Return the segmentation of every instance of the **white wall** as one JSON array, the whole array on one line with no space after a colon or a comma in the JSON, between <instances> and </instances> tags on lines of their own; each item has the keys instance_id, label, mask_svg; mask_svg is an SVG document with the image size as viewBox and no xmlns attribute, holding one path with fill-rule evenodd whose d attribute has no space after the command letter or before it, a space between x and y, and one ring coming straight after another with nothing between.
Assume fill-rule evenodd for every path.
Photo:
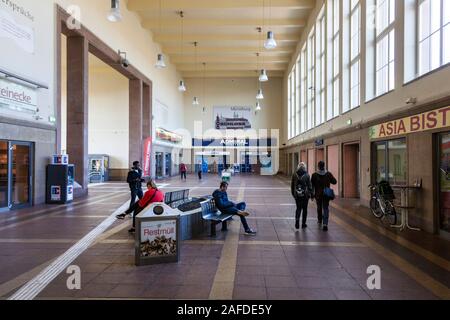
<instances>
[{"instance_id":1,"label":"white wall","mask_svg":"<svg viewBox=\"0 0 450 320\"><path fill-rule=\"evenodd\" d=\"M191 78L193 79L186 79L186 83L188 90L185 95L184 103L185 113L185 122L186 127L193 136L195 122L201 122L203 130L202 133L210 129L214 129L215 121L212 108L222 106L251 106L254 110L256 106L256 96L258 87L256 73L254 78L224 78L220 79L212 78L205 79L205 88L206 102L203 93L203 79ZM265 99L261 101L262 111L258 112L253 118L252 128L257 130L262 129L282 129L282 78L272 78L267 82L262 84L262 87ZM192 105L193 97L198 96L200 100L200 105L196 106ZM206 112L203 112L203 108L206 104Z\"/></svg>"}]
</instances>

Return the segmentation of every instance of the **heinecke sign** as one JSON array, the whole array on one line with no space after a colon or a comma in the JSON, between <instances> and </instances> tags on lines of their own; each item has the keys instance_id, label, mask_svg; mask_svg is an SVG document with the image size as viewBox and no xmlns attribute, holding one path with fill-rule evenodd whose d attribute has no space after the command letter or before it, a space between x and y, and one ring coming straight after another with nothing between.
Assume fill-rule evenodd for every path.
<instances>
[{"instance_id":1,"label":"heinecke sign","mask_svg":"<svg viewBox=\"0 0 450 320\"><path fill-rule=\"evenodd\" d=\"M426 131L449 127L450 125L450 106L418 114L372 126L369 130L369 139L389 138L397 136Z\"/></svg>"},{"instance_id":2,"label":"heinecke sign","mask_svg":"<svg viewBox=\"0 0 450 320\"><path fill-rule=\"evenodd\" d=\"M5 107L12 110L22 112L31 113L33 114L37 112L38 99L36 90L4 79L0 79L0 107Z\"/></svg>"}]
</instances>

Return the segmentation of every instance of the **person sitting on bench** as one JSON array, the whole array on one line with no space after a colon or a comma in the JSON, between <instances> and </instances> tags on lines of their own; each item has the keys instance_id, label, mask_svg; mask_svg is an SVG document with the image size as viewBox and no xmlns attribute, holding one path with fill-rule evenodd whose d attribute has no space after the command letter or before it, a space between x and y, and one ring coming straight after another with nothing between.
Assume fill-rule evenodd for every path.
<instances>
[{"instance_id":1,"label":"person sitting on bench","mask_svg":"<svg viewBox=\"0 0 450 320\"><path fill-rule=\"evenodd\" d=\"M228 200L227 190L228 186L228 182L222 182L220 185L220 189L216 190L213 194L213 198L214 198L217 209L223 214L238 215L240 218L245 231L245 235L257 235L249 226L245 217L249 215L249 213L245 211L247 205L243 202L238 204L234 204L234 203Z\"/></svg>"},{"instance_id":2,"label":"person sitting on bench","mask_svg":"<svg viewBox=\"0 0 450 320\"><path fill-rule=\"evenodd\" d=\"M147 191L144 196L140 201L136 203L126 211L124 213L117 215L117 219L124 219L128 215L133 214L133 227L129 231L129 233L135 233L135 220L137 215L141 212L149 205L152 203L157 203L164 202L164 194L157 187L153 180L150 180L147 184Z\"/></svg>"}]
</instances>

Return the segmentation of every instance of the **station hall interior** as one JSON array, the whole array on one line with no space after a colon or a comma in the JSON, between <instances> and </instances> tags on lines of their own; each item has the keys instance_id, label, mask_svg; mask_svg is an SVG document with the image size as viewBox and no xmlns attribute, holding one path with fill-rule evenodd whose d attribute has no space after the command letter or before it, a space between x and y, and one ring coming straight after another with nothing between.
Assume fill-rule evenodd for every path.
<instances>
[{"instance_id":1,"label":"station hall interior","mask_svg":"<svg viewBox=\"0 0 450 320\"><path fill-rule=\"evenodd\" d=\"M0 300L118 299L281 300L450 300L450 54L450 0L72 0L9 0L0 3ZM69 269L81 275L72 288L68 283ZM134 214L117 219L136 201ZM224 191L233 207L222 206ZM298 208L307 205L307 215L296 215Z\"/></svg>"}]
</instances>

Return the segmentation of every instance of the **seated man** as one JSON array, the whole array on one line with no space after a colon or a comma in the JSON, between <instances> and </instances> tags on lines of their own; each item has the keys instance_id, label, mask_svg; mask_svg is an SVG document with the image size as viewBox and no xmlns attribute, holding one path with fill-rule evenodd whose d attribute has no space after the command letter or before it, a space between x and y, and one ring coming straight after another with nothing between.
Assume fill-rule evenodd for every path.
<instances>
[{"instance_id":1,"label":"seated man","mask_svg":"<svg viewBox=\"0 0 450 320\"><path fill-rule=\"evenodd\" d=\"M245 203L234 204L234 203L228 200L227 190L228 186L228 182L222 182L220 185L220 189L215 191L213 195L217 209L220 210L221 213L226 214L238 215L240 218L243 226L245 230L245 235L256 235L256 233L249 227L245 217L249 215L249 213L245 211L246 205Z\"/></svg>"},{"instance_id":2,"label":"seated man","mask_svg":"<svg viewBox=\"0 0 450 320\"><path fill-rule=\"evenodd\" d=\"M164 195L157 187L153 180L150 180L147 184L147 191L144 196L140 201L136 203L123 213L116 216L118 220L119 219L124 219L128 215L133 214L133 227L129 230L130 234L135 232L135 219L138 214L143 211L146 207L152 203L157 203L164 202Z\"/></svg>"}]
</instances>

